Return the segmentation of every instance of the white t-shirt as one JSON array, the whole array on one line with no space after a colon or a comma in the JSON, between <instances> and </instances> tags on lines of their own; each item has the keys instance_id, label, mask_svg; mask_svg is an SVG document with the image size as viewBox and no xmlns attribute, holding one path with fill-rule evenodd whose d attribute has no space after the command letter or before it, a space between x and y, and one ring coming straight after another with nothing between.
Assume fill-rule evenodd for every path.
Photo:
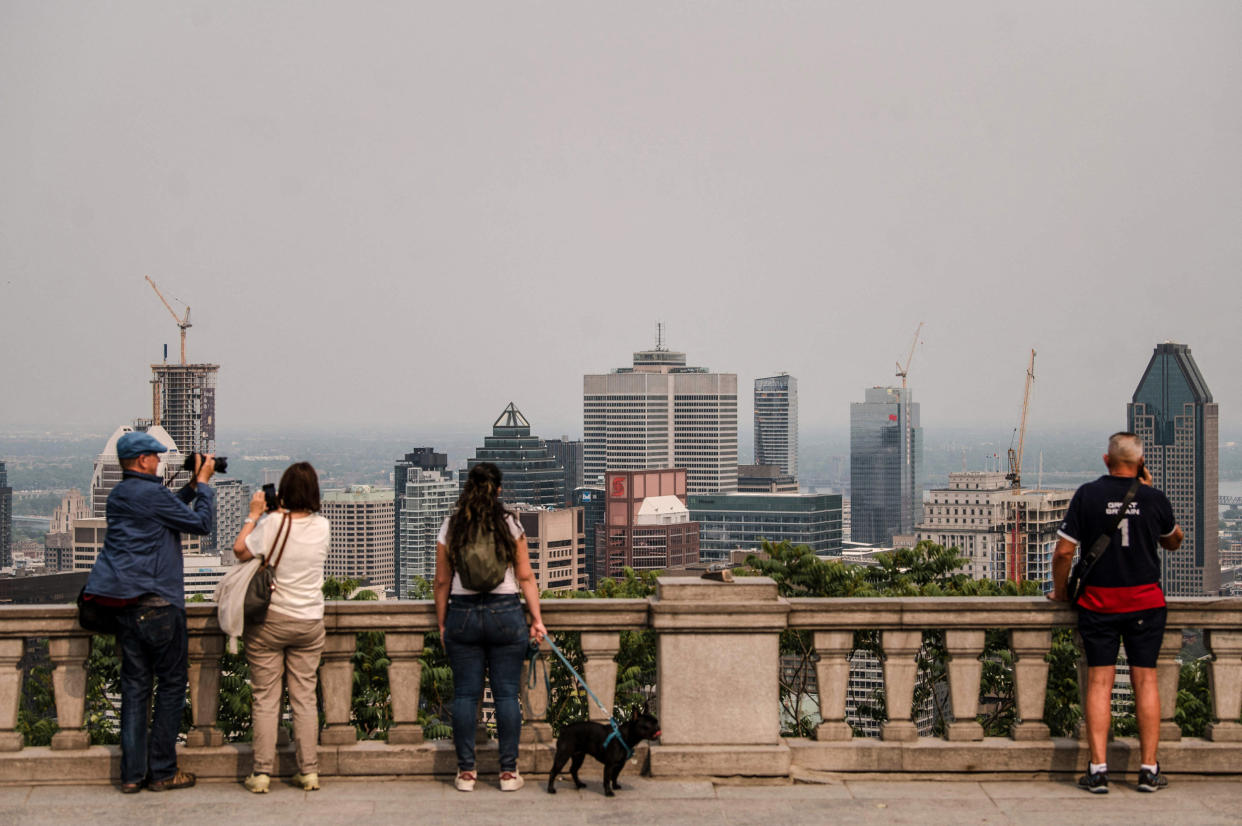
<instances>
[{"instance_id":1,"label":"white t-shirt","mask_svg":"<svg viewBox=\"0 0 1242 826\"><path fill-rule=\"evenodd\" d=\"M292 519L288 540L283 551L276 560L275 577L276 587L272 594L270 609L298 619L319 620L324 616L323 595L324 567L330 539L330 522L318 513L306 517ZM267 556L273 552L276 534L282 521L279 511L263 515L245 541L250 554Z\"/></svg>"},{"instance_id":2,"label":"white t-shirt","mask_svg":"<svg viewBox=\"0 0 1242 826\"><path fill-rule=\"evenodd\" d=\"M514 574L514 569L511 564L507 569L502 583L489 592L493 594L517 594L519 591ZM517 518L511 513L506 513L506 518L512 537L516 540L524 536L524 532ZM454 571L450 593L460 595L472 595L480 592L465 588L462 584L459 575ZM448 546L448 529L452 514L443 521L436 542Z\"/></svg>"}]
</instances>

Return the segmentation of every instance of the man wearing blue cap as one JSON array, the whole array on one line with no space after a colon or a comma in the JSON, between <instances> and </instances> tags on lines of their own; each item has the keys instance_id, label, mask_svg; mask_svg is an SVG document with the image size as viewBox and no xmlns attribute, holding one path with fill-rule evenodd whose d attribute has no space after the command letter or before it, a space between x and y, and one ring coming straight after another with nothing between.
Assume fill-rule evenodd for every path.
<instances>
[{"instance_id":1,"label":"man wearing blue cap","mask_svg":"<svg viewBox=\"0 0 1242 826\"><path fill-rule=\"evenodd\" d=\"M184 788L195 784L195 776L178 768L175 745L184 706L188 674L188 661L181 532L200 535L211 532L214 514L214 492L208 484L216 466L213 455L199 458L193 481L175 494L157 476L161 454L169 449L147 433L127 432L117 441L117 453L124 479L111 491L106 505L107 527L104 544L85 586L85 597L115 609L119 628L117 638L121 653L121 790L126 793ZM148 710L156 681L154 706L148 730Z\"/></svg>"}]
</instances>

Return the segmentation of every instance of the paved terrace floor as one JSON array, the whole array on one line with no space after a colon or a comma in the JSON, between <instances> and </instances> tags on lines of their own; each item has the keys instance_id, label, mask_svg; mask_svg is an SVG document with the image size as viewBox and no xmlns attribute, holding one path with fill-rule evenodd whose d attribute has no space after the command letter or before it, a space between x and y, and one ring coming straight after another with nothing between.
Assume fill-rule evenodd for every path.
<instances>
[{"instance_id":1,"label":"paved terrace floor","mask_svg":"<svg viewBox=\"0 0 1242 826\"><path fill-rule=\"evenodd\" d=\"M303 792L279 780L266 795L250 795L238 783L204 782L189 790L124 796L112 786L0 786L0 824L112 825L241 823L245 826L331 824L504 824L508 826L563 824L765 824L769 826L835 823L918 824L1096 824L1115 823L1242 824L1242 784L1235 780L1172 779L1167 789L1154 795L1136 792L1131 777L1115 783L1109 795L1090 795L1078 789L1071 780L892 781L818 777L812 782L778 786L630 778L615 798L603 798L597 778L586 777L588 788L578 791L563 781L556 796L547 795L537 776L531 776L525 788L513 794L500 793L493 778L484 777L471 795L456 792L450 781L328 779L319 792Z\"/></svg>"}]
</instances>

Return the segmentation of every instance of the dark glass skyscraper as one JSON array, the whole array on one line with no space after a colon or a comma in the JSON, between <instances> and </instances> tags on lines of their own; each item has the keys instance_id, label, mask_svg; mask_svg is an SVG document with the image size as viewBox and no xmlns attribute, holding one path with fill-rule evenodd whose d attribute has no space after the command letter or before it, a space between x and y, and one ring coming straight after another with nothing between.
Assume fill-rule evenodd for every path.
<instances>
[{"instance_id":1,"label":"dark glass skyscraper","mask_svg":"<svg viewBox=\"0 0 1242 826\"><path fill-rule=\"evenodd\" d=\"M5 462L0 462L0 567L7 567L13 565L12 556L12 488L8 486Z\"/></svg>"},{"instance_id":2,"label":"dark glass skyscraper","mask_svg":"<svg viewBox=\"0 0 1242 826\"><path fill-rule=\"evenodd\" d=\"M890 546L896 534L912 534L914 526L921 517L923 481L923 437L919 421L919 405L911 401L911 389L892 387L867 388L864 403L851 403L851 541Z\"/></svg>"},{"instance_id":3,"label":"dark glass skyscraper","mask_svg":"<svg viewBox=\"0 0 1242 826\"><path fill-rule=\"evenodd\" d=\"M1168 495L1176 518L1186 535L1179 551L1163 551L1162 579L1164 590L1169 596L1200 596L1217 594L1221 585L1218 549L1218 431L1219 411L1187 345L1168 342L1158 344L1127 409L1128 427L1144 441L1144 459L1153 476L1153 484Z\"/></svg>"},{"instance_id":4,"label":"dark glass skyscraper","mask_svg":"<svg viewBox=\"0 0 1242 826\"><path fill-rule=\"evenodd\" d=\"M485 437L483 446L477 449L475 457L468 460L468 469L482 462L491 462L499 467L503 475L501 499L511 504L521 503L550 507L563 507L566 501L563 467L552 456L543 440L531 434L531 425L512 402L494 423L492 436Z\"/></svg>"}]
</instances>

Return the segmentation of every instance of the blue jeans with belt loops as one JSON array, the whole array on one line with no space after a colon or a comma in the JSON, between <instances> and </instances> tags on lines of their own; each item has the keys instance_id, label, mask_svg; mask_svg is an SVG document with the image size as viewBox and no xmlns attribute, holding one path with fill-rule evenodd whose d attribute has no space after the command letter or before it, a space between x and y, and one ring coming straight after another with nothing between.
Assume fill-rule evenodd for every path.
<instances>
[{"instance_id":1,"label":"blue jeans with belt loops","mask_svg":"<svg viewBox=\"0 0 1242 826\"><path fill-rule=\"evenodd\" d=\"M521 603L516 594L451 595L445 625L445 646L454 679L454 696L452 708L452 724L459 771L473 771L475 767L475 734L478 703L482 693L485 669L489 677L494 701L499 745L500 772L515 772L517 768L518 744L521 726L521 713L518 696L522 665L529 645L529 633Z\"/></svg>"}]
</instances>

